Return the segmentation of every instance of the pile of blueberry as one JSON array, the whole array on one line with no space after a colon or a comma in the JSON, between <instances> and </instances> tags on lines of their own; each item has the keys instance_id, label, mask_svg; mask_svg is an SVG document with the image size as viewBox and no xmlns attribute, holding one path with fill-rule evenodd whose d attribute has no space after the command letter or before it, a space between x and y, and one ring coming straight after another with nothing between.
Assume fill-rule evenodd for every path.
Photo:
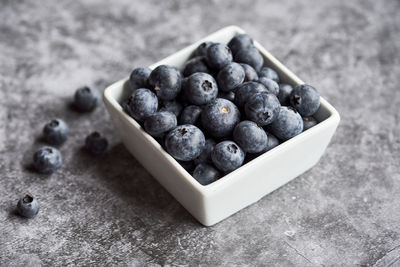
<instances>
[{"instance_id":1,"label":"pile of blueberry","mask_svg":"<svg viewBox=\"0 0 400 267\"><path fill-rule=\"evenodd\" d=\"M175 158L202 186L209 184L226 174L235 170L245 163L318 123L312 116L320 106L320 95L313 87L304 84L293 87L288 84L280 83L280 77L274 69L264 66L264 58L255 47L252 38L246 34L238 34L226 45L220 43L204 42L195 50L193 58L187 61L182 72L174 66L161 65L153 70L141 67L134 69L130 76L130 97L121 104L126 112L143 126L144 130L155 138L171 156Z\"/></svg>"},{"instance_id":2,"label":"pile of blueberry","mask_svg":"<svg viewBox=\"0 0 400 267\"><path fill-rule=\"evenodd\" d=\"M43 146L36 151L33 156L33 165L36 170L37 171L44 174L51 174L61 167L62 161L62 157L60 151L52 146L59 146L66 142L69 132L69 128L66 122L60 119L53 119L44 126L43 131L43 140L51 146ZM74 107L81 112L89 112L94 110L100 102L100 94L96 89L85 86L84 87L77 89L74 96ZM94 132L86 137L84 147L91 155L102 155L107 150L108 144L107 139L102 136L97 132ZM40 208L40 203L35 197L30 194L28 194L19 200L17 206L17 210L20 215L29 218L35 217Z\"/></svg>"}]
</instances>

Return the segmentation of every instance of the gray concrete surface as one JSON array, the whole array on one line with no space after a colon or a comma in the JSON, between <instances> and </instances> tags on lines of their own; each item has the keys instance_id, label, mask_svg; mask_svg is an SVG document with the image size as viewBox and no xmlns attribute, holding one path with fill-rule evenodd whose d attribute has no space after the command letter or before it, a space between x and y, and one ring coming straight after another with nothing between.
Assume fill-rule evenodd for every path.
<instances>
[{"instance_id":1,"label":"gray concrete surface","mask_svg":"<svg viewBox=\"0 0 400 267\"><path fill-rule=\"evenodd\" d=\"M2 0L0 7L0 266L114 266L202 265L210 266L400 266L400 82L400 2L395 0L381 1L305 1L131 1L125 0L101 1L34 1ZM109 84L127 75L133 67L149 64L230 23L240 25L304 80L313 85L340 111L342 121L326 153L314 168L258 202L213 227L202 227L171 197L125 149L116 136L103 106L91 114L81 115L70 109L68 104L75 89L84 84L91 84L103 89ZM71 136L61 150L65 161L61 170L50 176L39 175L30 168L32 152L41 145L40 135L43 124L54 117L64 118L71 126ZM96 129L104 133L112 141L110 150L103 158L93 159L81 151L84 136ZM25 220L13 214L18 197L28 191L39 197L43 208L34 220Z\"/></svg>"}]
</instances>

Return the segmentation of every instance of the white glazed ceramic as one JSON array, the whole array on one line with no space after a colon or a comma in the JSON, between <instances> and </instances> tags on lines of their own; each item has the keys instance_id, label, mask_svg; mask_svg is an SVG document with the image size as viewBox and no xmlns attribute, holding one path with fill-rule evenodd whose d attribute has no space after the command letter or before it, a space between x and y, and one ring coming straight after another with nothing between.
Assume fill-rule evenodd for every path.
<instances>
[{"instance_id":1,"label":"white glazed ceramic","mask_svg":"<svg viewBox=\"0 0 400 267\"><path fill-rule=\"evenodd\" d=\"M161 147L159 143L146 133L138 123L124 112L120 104L122 100L126 98L125 86L129 86L126 78L113 84L105 89L103 97L115 127L126 147L137 160L200 222L208 227L217 223L263 197L306 171L316 164L324 152L334 133L340 121L340 117L337 111L325 100L321 96L321 106L315 116L319 123L314 127L283 143L208 186L202 186ZM173 65L181 68L190 57L199 44L207 40L215 42L227 43L233 36L245 32L237 26L229 26L218 31L166 58L150 66L151 70L161 64ZM264 57L264 64L273 68L279 73L282 82L296 85L304 83L259 44L255 42L256 47Z\"/></svg>"}]
</instances>

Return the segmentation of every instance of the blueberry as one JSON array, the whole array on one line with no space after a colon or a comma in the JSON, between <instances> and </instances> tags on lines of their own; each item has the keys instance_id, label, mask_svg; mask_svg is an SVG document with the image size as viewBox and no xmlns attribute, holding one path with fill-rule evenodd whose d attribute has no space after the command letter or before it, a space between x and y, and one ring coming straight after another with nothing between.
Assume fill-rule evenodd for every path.
<instances>
[{"instance_id":1,"label":"blueberry","mask_svg":"<svg viewBox=\"0 0 400 267\"><path fill-rule=\"evenodd\" d=\"M54 172L58 169L59 169L62 163L62 157L59 151L55 148L48 146L44 146L39 149L34 153L33 160L33 164L35 168L38 172L46 174L50 174Z\"/></svg>"},{"instance_id":2,"label":"blueberry","mask_svg":"<svg viewBox=\"0 0 400 267\"><path fill-rule=\"evenodd\" d=\"M206 56L207 54L207 49L213 44L215 43L208 41L201 43L198 47L195 52L195 56Z\"/></svg>"},{"instance_id":3,"label":"blueberry","mask_svg":"<svg viewBox=\"0 0 400 267\"><path fill-rule=\"evenodd\" d=\"M237 87L235 90L235 104L239 106L240 107L244 107L245 104L249 98L257 93L264 92L268 92L268 91L263 84L256 82L245 82Z\"/></svg>"},{"instance_id":4,"label":"blueberry","mask_svg":"<svg viewBox=\"0 0 400 267\"><path fill-rule=\"evenodd\" d=\"M153 114L157 111L158 107L158 100L156 95L148 89L140 88L132 93L124 107L128 114L132 116L135 120L142 121L147 117Z\"/></svg>"},{"instance_id":5,"label":"blueberry","mask_svg":"<svg viewBox=\"0 0 400 267\"><path fill-rule=\"evenodd\" d=\"M76 90L74 97L74 104L78 110L84 112L88 112L93 110L99 105L100 99L100 95L97 89L91 88L87 86L85 86Z\"/></svg>"},{"instance_id":6,"label":"blueberry","mask_svg":"<svg viewBox=\"0 0 400 267\"><path fill-rule=\"evenodd\" d=\"M273 135L267 132L266 131L268 138L268 142L266 148L262 151L264 152L268 151L275 147L279 145L279 140Z\"/></svg>"},{"instance_id":7,"label":"blueberry","mask_svg":"<svg viewBox=\"0 0 400 267\"><path fill-rule=\"evenodd\" d=\"M251 153L255 153L263 151L267 145L268 141L267 135L263 128L260 127L255 123L251 121L241 121L235 128L233 132L233 140L246 152Z\"/></svg>"},{"instance_id":8,"label":"blueberry","mask_svg":"<svg viewBox=\"0 0 400 267\"><path fill-rule=\"evenodd\" d=\"M27 194L17 202L17 210L18 214L22 216L27 218L31 218L35 217L38 213L40 208L40 204L38 200L31 195Z\"/></svg>"},{"instance_id":9,"label":"blueberry","mask_svg":"<svg viewBox=\"0 0 400 267\"><path fill-rule=\"evenodd\" d=\"M230 49L225 45L220 43L217 43L210 45L207 50L206 59L208 64L212 69L219 70L221 69L228 64L231 63L233 58Z\"/></svg>"},{"instance_id":10,"label":"blueberry","mask_svg":"<svg viewBox=\"0 0 400 267\"><path fill-rule=\"evenodd\" d=\"M211 157L214 164L219 170L225 173L230 172L236 169L242 165L244 160L245 154L241 148L235 143L231 141L222 141L216 145L214 149L211 154Z\"/></svg>"},{"instance_id":11,"label":"blueberry","mask_svg":"<svg viewBox=\"0 0 400 267\"><path fill-rule=\"evenodd\" d=\"M281 106L280 111L278 117L266 128L280 140L285 141L301 133L303 129L303 121L301 116L296 110L291 107Z\"/></svg>"},{"instance_id":12,"label":"blueberry","mask_svg":"<svg viewBox=\"0 0 400 267\"><path fill-rule=\"evenodd\" d=\"M212 162L211 157L211 153L213 150L216 144L216 142L212 139L206 139L205 144L205 146L199 157L194 160L195 165L196 164L203 163L210 163Z\"/></svg>"},{"instance_id":13,"label":"blueberry","mask_svg":"<svg viewBox=\"0 0 400 267\"><path fill-rule=\"evenodd\" d=\"M244 81L245 73L243 68L240 64L233 62L232 62L220 70L217 77L218 87L221 91L227 92L232 91L235 87L239 85Z\"/></svg>"},{"instance_id":14,"label":"blueberry","mask_svg":"<svg viewBox=\"0 0 400 267\"><path fill-rule=\"evenodd\" d=\"M55 145L59 145L63 143L67 140L69 131L68 126L63 120L59 119L54 119L45 125L43 129L43 136L46 141L50 144Z\"/></svg>"},{"instance_id":15,"label":"blueberry","mask_svg":"<svg viewBox=\"0 0 400 267\"><path fill-rule=\"evenodd\" d=\"M279 93L279 87L278 82L277 84L274 80L264 77L260 77L258 81L258 82L263 84L267 89L269 92L269 93L273 94L277 96Z\"/></svg>"},{"instance_id":16,"label":"blueberry","mask_svg":"<svg viewBox=\"0 0 400 267\"><path fill-rule=\"evenodd\" d=\"M217 99L203 108L201 115L201 119L203 128L207 131L207 133L214 137L220 138L229 136L232 132L236 124L240 122L240 113L238 109L231 101L221 98L217 98Z\"/></svg>"},{"instance_id":17,"label":"blueberry","mask_svg":"<svg viewBox=\"0 0 400 267\"><path fill-rule=\"evenodd\" d=\"M189 173L192 173L195 168L195 165L193 161L179 161L178 159L178 163Z\"/></svg>"},{"instance_id":18,"label":"blueberry","mask_svg":"<svg viewBox=\"0 0 400 267\"><path fill-rule=\"evenodd\" d=\"M179 119L179 123L180 125L185 124L190 124L195 125L198 121L200 117L202 110L199 106L194 105L190 105L190 106L185 107L181 114Z\"/></svg>"},{"instance_id":19,"label":"blueberry","mask_svg":"<svg viewBox=\"0 0 400 267\"><path fill-rule=\"evenodd\" d=\"M159 137L163 135L165 133L171 130L177 126L177 121L176 117L172 112L166 111L160 111L162 112L157 112L150 116L145 119L144 124L144 128L146 132L155 137Z\"/></svg>"},{"instance_id":20,"label":"blueberry","mask_svg":"<svg viewBox=\"0 0 400 267\"><path fill-rule=\"evenodd\" d=\"M263 65L264 64L264 60L262 56L259 52L255 47L252 46L245 49L243 49L239 51L235 54L235 61L239 63L243 63L247 64L251 66L257 71L259 71Z\"/></svg>"},{"instance_id":21,"label":"blueberry","mask_svg":"<svg viewBox=\"0 0 400 267\"><path fill-rule=\"evenodd\" d=\"M259 78L257 73L253 67L247 64L243 63L239 64L242 66L245 72L245 77L244 82L251 81L257 81Z\"/></svg>"},{"instance_id":22,"label":"blueberry","mask_svg":"<svg viewBox=\"0 0 400 267\"><path fill-rule=\"evenodd\" d=\"M85 142L85 148L90 154L95 155L95 156L104 154L107 149L108 145L108 143L107 139L97 132L92 133L86 137Z\"/></svg>"},{"instance_id":23,"label":"blueberry","mask_svg":"<svg viewBox=\"0 0 400 267\"><path fill-rule=\"evenodd\" d=\"M149 88L148 78L149 78L151 71L151 69L147 67L141 67L134 69L131 73L129 79L130 85L132 92L140 88Z\"/></svg>"},{"instance_id":24,"label":"blueberry","mask_svg":"<svg viewBox=\"0 0 400 267\"><path fill-rule=\"evenodd\" d=\"M281 105L285 106L289 106L290 104L290 95L293 89L293 88L291 85L287 84L279 84L279 89L278 98L281 104Z\"/></svg>"},{"instance_id":25,"label":"blueberry","mask_svg":"<svg viewBox=\"0 0 400 267\"><path fill-rule=\"evenodd\" d=\"M160 106L159 112L160 111L168 111L173 113L177 117L179 116L183 108L182 104L178 101L174 100L169 101L163 100L165 101L161 101Z\"/></svg>"},{"instance_id":26,"label":"blueberry","mask_svg":"<svg viewBox=\"0 0 400 267\"><path fill-rule=\"evenodd\" d=\"M218 98L221 98L226 99L232 102L234 102L235 98L235 93L233 91L225 92L219 91L218 94Z\"/></svg>"},{"instance_id":27,"label":"blueberry","mask_svg":"<svg viewBox=\"0 0 400 267\"><path fill-rule=\"evenodd\" d=\"M199 183L203 185L207 185L217 180L221 176L219 171L212 166L212 165L205 163L201 163L196 166L196 167L193 173L193 176Z\"/></svg>"},{"instance_id":28,"label":"blueberry","mask_svg":"<svg viewBox=\"0 0 400 267\"><path fill-rule=\"evenodd\" d=\"M315 118L310 116L311 117L303 117L303 131L305 131L310 128L314 126L318 123Z\"/></svg>"},{"instance_id":29,"label":"blueberry","mask_svg":"<svg viewBox=\"0 0 400 267\"><path fill-rule=\"evenodd\" d=\"M234 37L231 40L228 44L228 46L231 50L233 54L235 54L239 52L241 50L243 50L253 46L253 39L247 34L239 34Z\"/></svg>"},{"instance_id":30,"label":"blueberry","mask_svg":"<svg viewBox=\"0 0 400 267\"><path fill-rule=\"evenodd\" d=\"M171 156L178 160L185 161L189 161L194 159L198 157L201 153L204 148L205 144L205 138L203 133L200 129L193 125L186 124L178 126L167 134L165 141L166 150Z\"/></svg>"},{"instance_id":31,"label":"blueberry","mask_svg":"<svg viewBox=\"0 0 400 267\"><path fill-rule=\"evenodd\" d=\"M214 78L210 75L206 73L195 73L185 79L183 90L186 98L191 104L199 105L203 105L211 102L217 97L218 91L218 87L216 82Z\"/></svg>"},{"instance_id":32,"label":"blueberry","mask_svg":"<svg viewBox=\"0 0 400 267\"><path fill-rule=\"evenodd\" d=\"M205 57L195 57L186 62L183 72L184 77L187 77L194 73L198 72L211 73L207 65L206 66L206 61Z\"/></svg>"},{"instance_id":33,"label":"blueberry","mask_svg":"<svg viewBox=\"0 0 400 267\"><path fill-rule=\"evenodd\" d=\"M258 72L259 77L263 77L271 79L278 83L279 83L280 79L278 73L273 69L268 67L264 67Z\"/></svg>"},{"instance_id":34,"label":"blueberry","mask_svg":"<svg viewBox=\"0 0 400 267\"><path fill-rule=\"evenodd\" d=\"M150 75L149 79L149 83L152 88L156 93L159 98L163 100L171 100L175 98L179 93L181 89L182 75L178 69L174 67L165 65L160 65L153 70Z\"/></svg>"},{"instance_id":35,"label":"blueberry","mask_svg":"<svg viewBox=\"0 0 400 267\"><path fill-rule=\"evenodd\" d=\"M318 109L320 105L320 96L316 89L309 85L303 84L295 86L295 87L291 93L290 98L290 102L293 107L303 116L312 116Z\"/></svg>"},{"instance_id":36,"label":"blueberry","mask_svg":"<svg viewBox=\"0 0 400 267\"><path fill-rule=\"evenodd\" d=\"M280 104L276 96L272 94L266 92L262 92L252 95L248 100L245 105L245 111L247 118L255 122L259 125L264 126L274 121L278 116L280 109Z\"/></svg>"}]
</instances>

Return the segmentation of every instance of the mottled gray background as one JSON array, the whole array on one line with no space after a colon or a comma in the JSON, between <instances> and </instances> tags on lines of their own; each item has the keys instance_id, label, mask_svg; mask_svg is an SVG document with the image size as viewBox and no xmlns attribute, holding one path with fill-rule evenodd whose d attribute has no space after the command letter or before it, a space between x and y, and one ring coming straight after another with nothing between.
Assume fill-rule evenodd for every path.
<instances>
[{"instance_id":1,"label":"mottled gray background","mask_svg":"<svg viewBox=\"0 0 400 267\"><path fill-rule=\"evenodd\" d=\"M400 2L395 0L381 1L305 1L133 1L129 0L99 1L35 1L1 0L0 7L0 266L89 265L156 266L160 265L247 266L400 266L400 82ZM203 227L174 200L125 149L114 132L103 105L91 114L80 115L69 108L69 103L75 89L84 84L95 85L101 89L128 74L133 67L150 64L230 23L240 25L305 81L315 86L340 112L342 121L326 153L313 169L249 207L213 227ZM65 119L71 127L71 137L61 149L64 160L62 168L52 176L42 176L31 170L30 164L33 151L40 146L40 134L44 123L56 116ZM84 137L94 129L103 132L111 141L110 152L98 160L87 156L81 149ZM34 220L26 220L14 215L14 207L19 197L27 190L37 196L43 205L39 214Z\"/></svg>"}]
</instances>

